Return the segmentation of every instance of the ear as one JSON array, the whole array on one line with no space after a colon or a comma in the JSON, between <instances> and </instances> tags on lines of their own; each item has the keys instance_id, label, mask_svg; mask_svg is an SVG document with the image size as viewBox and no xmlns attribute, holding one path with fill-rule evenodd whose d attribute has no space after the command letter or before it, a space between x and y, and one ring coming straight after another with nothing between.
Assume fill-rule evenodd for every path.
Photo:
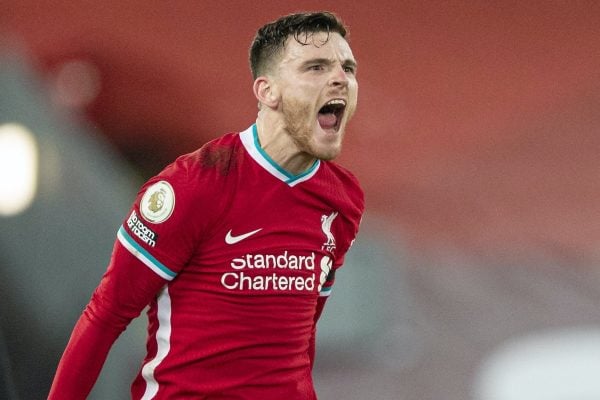
<instances>
[{"instance_id":1,"label":"ear","mask_svg":"<svg viewBox=\"0 0 600 400\"><path fill-rule=\"evenodd\" d=\"M253 91L258 101L266 106L270 108L277 108L279 101L279 97L277 88L274 82L269 78L265 76L259 76L254 82L253 87Z\"/></svg>"}]
</instances>

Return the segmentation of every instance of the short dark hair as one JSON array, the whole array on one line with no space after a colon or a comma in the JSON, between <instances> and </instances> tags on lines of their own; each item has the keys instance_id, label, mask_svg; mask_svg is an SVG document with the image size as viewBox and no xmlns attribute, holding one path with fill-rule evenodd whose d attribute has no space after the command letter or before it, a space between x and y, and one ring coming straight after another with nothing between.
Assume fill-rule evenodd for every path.
<instances>
[{"instance_id":1,"label":"short dark hair","mask_svg":"<svg viewBox=\"0 0 600 400\"><path fill-rule=\"evenodd\" d=\"M284 47L287 38L291 36L299 43L303 45L309 44L313 33L322 32L328 33L335 32L345 38L347 34L347 30L340 18L330 12L324 11L322 12L312 12L298 13L287 15L266 24L258 30L250 48L250 68L254 79L263 74L268 70L269 64L275 56L279 54Z\"/></svg>"}]
</instances>

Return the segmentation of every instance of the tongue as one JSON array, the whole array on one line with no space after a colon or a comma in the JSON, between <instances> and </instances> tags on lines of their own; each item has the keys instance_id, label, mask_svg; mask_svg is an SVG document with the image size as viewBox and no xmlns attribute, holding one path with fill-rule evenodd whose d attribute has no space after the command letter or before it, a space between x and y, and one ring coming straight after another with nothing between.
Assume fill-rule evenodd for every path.
<instances>
[{"instance_id":1,"label":"tongue","mask_svg":"<svg viewBox=\"0 0 600 400\"><path fill-rule=\"evenodd\" d=\"M318 116L318 121L320 125L323 129L331 129L335 127L337 122L337 118L335 114L333 113L319 113Z\"/></svg>"}]
</instances>

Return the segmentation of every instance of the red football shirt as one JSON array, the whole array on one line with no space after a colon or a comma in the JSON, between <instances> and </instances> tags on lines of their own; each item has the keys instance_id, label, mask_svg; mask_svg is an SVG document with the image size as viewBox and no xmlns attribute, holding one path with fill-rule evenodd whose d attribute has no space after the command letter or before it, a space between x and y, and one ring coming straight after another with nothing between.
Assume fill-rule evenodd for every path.
<instances>
[{"instance_id":1,"label":"red football shirt","mask_svg":"<svg viewBox=\"0 0 600 400\"><path fill-rule=\"evenodd\" d=\"M132 385L132 398L137 399L276 399L297 400L316 399L311 374L316 321L333 282L334 271L340 266L357 233L364 206L363 194L357 181L349 172L332 162L317 161L303 174L293 175L279 167L261 148L255 125L243 132L228 134L207 144L197 151L181 157L144 185L118 233L118 238L108 270L75 329L57 373L51 394L68 393L67 377L74 366L86 362L85 357L101 357L100 363L82 390L89 390L113 341L129 322L149 303L147 355L140 372ZM95 345L97 354L77 350Z\"/></svg>"}]
</instances>

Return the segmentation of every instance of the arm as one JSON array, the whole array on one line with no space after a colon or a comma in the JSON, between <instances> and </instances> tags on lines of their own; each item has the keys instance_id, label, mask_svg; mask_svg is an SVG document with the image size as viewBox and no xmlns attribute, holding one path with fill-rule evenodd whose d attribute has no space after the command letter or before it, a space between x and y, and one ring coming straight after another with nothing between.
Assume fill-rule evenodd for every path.
<instances>
[{"instance_id":1,"label":"arm","mask_svg":"<svg viewBox=\"0 0 600 400\"><path fill-rule=\"evenodd\" d=\"M309 341L309 355L311 367L312 369L314 366L316 351L316 326L325 305L327 297L321 296L317 299L317 303L314 320L311 337Z\"/></svg>"},{"instance_id":2,"label":"arm","mask_svg":"<svg viewBox=\"0 0 600 400\"><path fill-rule=\"evenodd\" d=\"M58 366L48 399L85 399L88 395L97 379L110 349L115 341L132 319L138 316L143 309L152 299L160 288L165 285L165 281L144 265L117 241L106 273L76 325Z\"/></svg>"},{"instance_id":3,"label":"arm","mask_svg":"<svg viewBox=\"0 0 600 400\"><path fill-rule=\"evenodd\" d=\"M207 210L200 196L205 192L189 185L198 185L204 178L197 170L191 178L188 164L195 160L181 158L146 183L139 192L133 207L117 234L117 239L107 271L80 319L77 323L59 364L49 396L49 400L62 399L85 399L96 381L112 345L123 330L155 297L159 290L172 280L185 265L195 247L207 218L197 218L196 214ZM159 207L152 199L161 194L163 202ZM202 187L214 187L208 183Z\"/></svg>"},{"instance_id":4,"label":"arm","mask_svg":"<svg viewBox=\"0 0 600 400\"><path fill-rule=\"evenodd\" d=\"M316 326L324 308L327 299L331 292L335 279L335 273L336 269L331 269L327 275L326 279L322 286L317 299L316 309L315 310L314 319L311 336L309 340L309 347L308 351L310 360L311 369L314 365L316 350Z\"/></svg>"}]
</instances>

